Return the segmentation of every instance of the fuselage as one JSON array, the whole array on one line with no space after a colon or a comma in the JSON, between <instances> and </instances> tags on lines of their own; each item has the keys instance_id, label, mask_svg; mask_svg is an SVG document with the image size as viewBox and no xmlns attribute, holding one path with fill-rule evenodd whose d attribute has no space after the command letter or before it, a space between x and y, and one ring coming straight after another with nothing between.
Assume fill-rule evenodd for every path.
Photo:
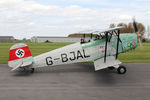
<instances>
[{"instance_id":1,"label":"fuselage","mask_svg":"<svg viewBox=\"0 0 150 100\"><path fill-rule=\"evenodd\" d=\"M34 66L36 67L53 66L55 65L66 64L80 62L90 61L97 56L100 56L101 54L100 50L96 49L98 48L100 44L97 45L93 47L84 47L84 45L91 45L92 42L82 44L79 42L77 43L76 43L60 48L43 54L38 56L34 57L34 61L33 68Z\"/></svg>"},{"instance_id":2,"label":"fuselage","mask_svg":"<svg viewBox=\"0 0 150 100\"><path fill-rule=\"evenodd\" d=\"M106 38L102 38L104 39L92 40L89 42L83 43L79 43L81 42L76 43L60 48L57 49L40 55L34 57L34 62L32 66L34 68L39 67L52 66L64 64L76 63L79 62L94 61L98 59L100 59L104 57L105 51L106 53L105 46ZM137 46L137 35L135 34L121 34L120 37L121 41L119 43L119 51L118 53L126 52L127 51L133 49ZM110 39L108 43L107 52L107 56L111 56L116 54L117 39L115 35L111 36L113 37L109 37Z\"/></svg>"}]
</instances>

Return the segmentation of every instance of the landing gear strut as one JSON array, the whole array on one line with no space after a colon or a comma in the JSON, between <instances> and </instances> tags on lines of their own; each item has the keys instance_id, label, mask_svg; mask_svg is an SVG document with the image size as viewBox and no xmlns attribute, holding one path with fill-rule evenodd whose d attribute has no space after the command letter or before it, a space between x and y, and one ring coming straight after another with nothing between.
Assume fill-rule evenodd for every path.
<instances>
[{"instance_id":1,"label":"landing gear strut","mask_svg":"<svg viewBox=\"0 0 150 100\"><path fill-rule=\"evenodd\" d=\"M116 68L112 66L107 68L111 69L109 70L114 70Z\"/></svg>"},{"instance_id":2,"label":"landing gear strut","mask_svg":"<svg viewBox=\"0 0 150 100\"><path fill-rule=\"evenodd\" d=\"M24 68L23 66L22 71L27 72L34 73L35 69L33 68Z\"/></svg>"}]
</instances>

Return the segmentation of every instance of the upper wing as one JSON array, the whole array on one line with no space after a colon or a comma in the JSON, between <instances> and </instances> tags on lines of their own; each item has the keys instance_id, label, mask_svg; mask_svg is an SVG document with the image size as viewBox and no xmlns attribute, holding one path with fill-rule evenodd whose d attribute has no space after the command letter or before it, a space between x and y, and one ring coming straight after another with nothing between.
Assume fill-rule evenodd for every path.
<instances>
[{"instance_id":1,"label":"upper wing","mask_svg":"<svg viewBox=\"0 0 150 100\"><path fill-rule=\"evenodd\" d=\"M93 33L97 34L107 32L111 32L116 30L120 30L124 28L122 25L121 27L109 28L110 29L100 30L93 30L81 31L78 33L90 34L88 33Z\"/></svg>"}]
</instances>

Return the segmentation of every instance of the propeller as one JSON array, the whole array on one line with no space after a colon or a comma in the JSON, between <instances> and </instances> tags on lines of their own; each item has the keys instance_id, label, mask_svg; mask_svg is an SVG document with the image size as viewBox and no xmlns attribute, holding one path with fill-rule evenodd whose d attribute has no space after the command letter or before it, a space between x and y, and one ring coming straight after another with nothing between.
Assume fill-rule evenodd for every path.
<instances>
[{"instance_id":1,"label":"propeller","mask_svg":"<svg viewBox=\"0 0 150 100\"><path fill-rule=\"evenodd\" d=\"M133 18L133 24L134 30L136 33L138 37L138 42L139 40L140 47L142 47L141 35L138 29L137 24L134 17Z\"/></svg>"}]
</instances>

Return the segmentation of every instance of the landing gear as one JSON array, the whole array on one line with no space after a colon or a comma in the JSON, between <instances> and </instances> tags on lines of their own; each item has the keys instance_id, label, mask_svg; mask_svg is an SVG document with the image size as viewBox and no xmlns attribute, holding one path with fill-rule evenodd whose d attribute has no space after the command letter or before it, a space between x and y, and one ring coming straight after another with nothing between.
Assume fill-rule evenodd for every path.
<instances>
[{"instance_id":1,"label":"landing gear","mask_svg":"<svg viewBox=\"0 0 150 100\"><path fill-rule=\"evenodd\" d=\"M109 70L114 70L116 68L112 66L107 68L111 69Z\"/></svg>"},{"instance_id":2,"label":"landing gear","mask_svg":"<svg viewBox=\"0 0 150 100\"><path fill-rule=\"evenodd\" d=\"M120 74L125 74L126 72L126 68L124 66L120 66L117 68L117 72Z\"/></svg>"},{"instance_id":3,"label":"landing gear","mask_svg":"<svg viewBox=\"0 0 150 100\"><path fill-rule=\"evenodd\" d=\"M31 71L29 72L34 73L34 70L36 69L32 68L31 67Z\"/></svg>"},{"instance_id":4,"label":"landing gear","mask_svg":"<svg viewBox=\"0 0 150 100\"><path fill-rule=\"evenodd\" d=\"M35 69L36 68L27 68L24 67L20 68L22 72L25 72L34 73Z\"/></svg>"},{"instance_id":5,"label":"landing gear","mask_svg":"<svg viewBox=\"0 0 150 100\"><path fill-rule=\"evenodd\" d=\"M113 70L115 70L116 69L119 75L120 74L125 74L126 72L126 68L124 66L120 65L121 66L117 65L116 66L112 66L108 67L108 69Z\"/></svg>"}]
</instances>

